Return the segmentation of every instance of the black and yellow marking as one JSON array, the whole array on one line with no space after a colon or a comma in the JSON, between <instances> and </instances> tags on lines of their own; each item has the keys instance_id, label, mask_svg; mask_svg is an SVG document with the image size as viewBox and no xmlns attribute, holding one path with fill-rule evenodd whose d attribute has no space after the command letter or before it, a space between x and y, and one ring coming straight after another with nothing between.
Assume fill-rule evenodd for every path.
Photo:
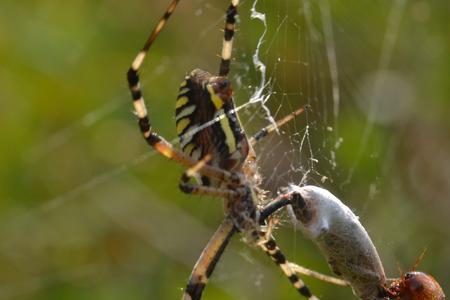
<instances>
[{"instance_id":1,"label":"black and yellow marking","mask_svg":"<svg viewBox=\"0 0 450 300\"><path fill-rule=\"evenodd\" d=\"M189 125L191 122L192 121L188 118L183 118L177 121L177 123L176 130L179 135L183 135L189 127Z\"/></svg>"},{"instance_id":2,"label":"black and yellow marking","mask_svg":"<svg viewBox=\"0 0 450 300\"><path fill-rule=\"evenodd\" d=\"M268 240L261 245L261 247L266 253L280 268L288 279L301 295L307 298L312 300L317 298L312 294L308 288L304 283L295 273L291 268L288 263L284 255L276 244L275 240L273 238L269 238Z\"/></svg>"},{"instance_id":3,"label":"black and yellow marking","mask_svg":"<svg viewBox=\"0 0 450 300\"><path fill-rule=\"evenodd\" d=\"M146 42L142 50L143 51L147 52L150 47L153 43L156 38L165 25L167 21L170 17L176 8L180 0L173 0L169 5L166 11L152 32L150 36Z\"/></svg>"},{"instance_id":4,"label":"black and yellow marking","mask_svg":"<svg viewBox=\"0 0 450 300\"><path fill-rule=\"evenodd\" d=\"M308 109L310 109L310 105L305 105L297 109L288 115L279 120L277 120L275 124L271 124L263 128L257 132L249 139L249 143L252 145L256 144L258 142L280 127L292 120L296 117L304 112Z\"/></svg>"},{"instance_id":5,"label":"black and yellow marking","mask_svg":"<svg viewBox=\"0 0 450 300\"><path fill-rule=\"evenodd\" d=\"M163 143L159 135L151 131L151 123L146 111L144 100L140 86L140 82L138 72L142 64L149 49L160 32L175 9L180 0L172 0L163 16L161 18L155 27L141 50L137 55L127 73L127 80L138 118L138 122L140 129L149 145L153 147L159 143ZM165 155L169 154L169 150L165 149Z\"/></svg>"},{"instance_id":6,"label":"black and yellow marking","mask_svg":"<svg viewBox=\"0 0 450 300\"><path fill-rule=\"evenodd\" d=\"M189 100L187 96L179 96L176 103L176 109L180 109L186 105L187 103L188 105Z\"/></svg>"},{"instance_id":7,"label":"black and yellow marking","mask_svg":"<svg viewBox=\"0 0 450 300\"><path fill-rule=\"evenodd\" d=\"M187 105L189 106L185 106L180 109L178 114L176 116L176 121L180 120L184 118L188 118L195 112L196 108L196 106L194 105Z\"/></svg>"},{"instance_id":8,"label":"black and yellow marking","mask_svg":"<svg viewBox=\"0 0 450 300\"><path fill-rule=\"evenodd\" d=\"M232 49L233 38L235 30L236 17L237 13L237 1L234 2L232 1L226 12L226 20L224 32L224 36L222 50L222 55L219 72L219 76L227 76L229 72L230 68L231 55Z\"/></svg>"},{"instance_id":9,"label":"black and yellow marking","mask_svg":"<svg viewBox=\"0 0 450 300\"><path fill-rule=\"evenodd\" d=\"M210 164L223 169L230 170L244 161L247 155L247 140L244 134L235 111L234 103L231 94L231 88L227 79L220 77L215 77L203 70L196 69L191 72L180 85L179 92L175 106L175 116L177 128L177 133L179 137L181 150L189 156L195 159L200 159L207 154L212 154L213 160ZM223 88L224 94L218 95L213 86ZM204 183L208 182L205 178Z\"/></svg>"},{"instance_id":10,"label":"black and yellow marking","mask_svg":"<svg viewBox=\"0 0 450 300\"><path fill-rule=\"evenodd\" d=\"M189 90L187 87L178 97L176 103L176 129L178 136L182 136L190 129L193 124L194 120L192 116L193 116L196 110L196 105L190 101L189 96Z\"/></svg>"}]
</instances>

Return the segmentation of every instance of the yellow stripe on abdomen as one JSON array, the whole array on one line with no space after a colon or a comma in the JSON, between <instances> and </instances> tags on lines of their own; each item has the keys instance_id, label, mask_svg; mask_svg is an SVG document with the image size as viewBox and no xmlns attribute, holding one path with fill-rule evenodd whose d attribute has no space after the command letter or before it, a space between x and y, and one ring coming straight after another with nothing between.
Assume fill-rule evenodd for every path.
<instances>
[{"instance_id":1,"label":"yellow stripe on abdomen","mask_svg":"<svg viewBox=\"0 0 450 300\"><path fill-rule=\"evenodd\" d=\"M175 108L177 109L182 107L188 103L189 101L188 97L186 96L182 96L177 99Z\"/></svg>"},{"instance_id":2,"label":"yellow stripe on abdomen","mask_svg":"<svg viewBox=\"0 0 450 300\"><path fill-rule=\"evenodd\" d=\"M219 115L221 117L220 120L220 125L225 135L225 139L228 149L229 153L232 153L236 151L236 140L231 127L230 126L229 120L227 116L226 115L222 116L223 112L223 109Z\"/></svg>"},{"instance_id":3,"label":"yellow stripe on abdomen","mask_svg":"<svg viewBox=\"0 0 450 300\"><path fill-rule=\"evenodd\" d=\"M218 112L216 113L220 118L220 125L225 135L226 143L227 144L229 153L232 153L236 151L236 140L229 122L228 116L224 115L224 112L222 108L224 103L222 98L219 97L214 91L213 87L210 84L207 88L210 95L211 102L213 103Z\"/></svg>"},{"instance_id":4,"label":"yellow stripe on abdomen","mask_svg":"<svg viewBox=\"0 0 450 300\"><path fill-rule=\"evenodd\" d=\"M194 144L190 143L188 144L182 149L184 153L188 154L186 155L191 155L192 152L196 146Z\"/></svg>"},{"instance_id":5,"label":"yellow stripe on abdomen","mask_svg":"<svg viewBox=\"0 0 450 300\"><path fill-rule=\"evenodd\" d=\"M211 101L212 101L214 105L217 110L221 109L223 105L223 100L218 96L217 95L214 91L213 87L210 84L209 86L208 84L207 89L210 95Z\"/></svg>"},{"instance_id":6,"label":"yellow stripe on abdomen","mask_svg":"<svg viewBox=\"0 0 450 300\"><path fill-rule=\"evenodd\" d=\"M176 121L178 121L180 119L185 118L191 116L194 112L196 108L196 106L194 105L189 105L191 106L186 106L181 109L176 115Z\"/></svg>"},{"instance_id":7,"label":"yellow stripe on abdomen","mask_svg":"<svg viewBox=\"0 0 450 300\"><path fill-rule=\"evenodd\" d=\"M181 135L184 131L189 125L191 121L189 118L182 118L184 119L180 119L177 123L177 127L176 130L178 135Z\"/></svg>"}]
</instances>

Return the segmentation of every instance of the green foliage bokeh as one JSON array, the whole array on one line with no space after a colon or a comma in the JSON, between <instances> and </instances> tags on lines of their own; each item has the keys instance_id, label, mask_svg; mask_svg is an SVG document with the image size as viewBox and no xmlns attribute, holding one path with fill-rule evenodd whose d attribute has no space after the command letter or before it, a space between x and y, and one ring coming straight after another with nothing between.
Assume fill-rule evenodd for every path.
<instances>
[{"instance_id":1,"label":"green foliage bokeh","mask_svg":"<svg viewBox=\"0 0 450 300\"><path fill-rule=\"evenodd\" d=\"M165 10L168 1L19 1L3 0L0 4L0 198L0 299L178 299L197 256L223 215L221 202L213 199L183 195L177 188L181 167L149 152L136 127L125 79L126 70L151 29ZM299 103L283 103L281 117L295 105L309 103L313 106L311 144L318 157L328 157L334 151L336 166L319 158L317 169L329 178L325 185L348 204L362 219L377 246L389 276L398 276L396 261L407 271L425 247L429 249L419 268L434 275L447 291L450 287L450 217L450 104L449 10L447 1L328 1L330 6L341 97L340 111L335 124L331 115L332 97L322 20L318 4L312 1L267 1L258 2L257 9L266 13L269 28L261 56L268 66L268 72L287 94L292 90L299 94ZM157 41L141 73L143 86L154 128L169 140L175 137L173 109L179 83L187 71L197 67L215 71L218 66L224 13L228 1L183 1ZM297 299L298 295L264 255L235 238L205 292L204 299ZM250 19L251 1L244 1L240 10L232 79L245 82L235 91L241 105L260 79L250 60L263 29L261 23ZM287 256L300 264L328 274L326 263L315 248L286 223L275 233ZM351 299L350 290L306 278L306 282L321 299ZM374 89L382 103L369 123L367 114L368 98L364 83L380 73L388 78ZM394 5L401 5L400 15L395 16L398 27L387 64L383 65L384 44L393 32L389 21ZM328 142L322 148L326 126L332 126L342 142L338 148ZM316 39L307 28L306 13L318 30ZM247 113L240 117L253 133L261 124L249 124ZM312 84L299 74L304 67L316 82ZM275 69L278 58L287 63L292 58L296 64L286 63ZM265 163L265 177L269 177L271 164ZM311 4L311 12L305 13L304 3ZM371 130L364 134L367 123Z\"/></svg>"}]
</instances>

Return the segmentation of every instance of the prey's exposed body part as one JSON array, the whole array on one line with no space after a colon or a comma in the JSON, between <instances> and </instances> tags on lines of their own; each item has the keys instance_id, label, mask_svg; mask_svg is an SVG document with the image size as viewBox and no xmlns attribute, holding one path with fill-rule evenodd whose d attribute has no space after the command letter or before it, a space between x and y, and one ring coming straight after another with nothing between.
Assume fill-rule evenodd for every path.
<instances>
[{"instance_id":1,"label":"prey's exposed body part","mask_svg":"<svg viewBox=\"0 0 450 300\"><path fill-rule=\"evenodd\" d=\"M352 288L355 295L364 300L384 299L384 289L386 278L382 264L376 249L367 232L353 212L337 198L327 190L314 186L290 186L291 191L299 195L290 208L293 221L301 230L307 236L318 246L334 273L348 282Z\"/></svg>"},{"instance_id":2,"label":"prey's exposed body part","mask_svg":"<svg viewBox=\"0 0 450 300\"><path fill-rule=\"evenodd\" d=\"M394 281L389 287L388 291L390 298L402 300L445 300L445 295L441 287L437 281L430 275L421 272L411 271L413 272L408 272L402 275L399 279Z\"/></svg>"}]
</instances>

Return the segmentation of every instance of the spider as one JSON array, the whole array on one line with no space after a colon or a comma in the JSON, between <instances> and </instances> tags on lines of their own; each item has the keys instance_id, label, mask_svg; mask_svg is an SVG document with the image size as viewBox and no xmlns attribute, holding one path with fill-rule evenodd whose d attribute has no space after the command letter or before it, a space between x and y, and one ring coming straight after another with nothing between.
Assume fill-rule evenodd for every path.
<instances>
[{"instance_id":1,"label":"spider","mask_svg":"<svg viewBox=\"0 0 450 300\"><path fill-rule=\"evenodd\" d=\"M128 70L127 77L140 130L148 144L165 157L171 159L188 168L183 174L180 180L180 189L185 193L215 196L223 198L225 203L225 218L204 249L193 270L183 295L183 299L200 299L209 277L221 255L234 233L240 232L248 244L259 247L270 256L301 295L313 300L318 300L293 271L268 230L263 229L267 215L261 218L261 209L255 204L261 201L265 194L257 187L261 180L256 167L256 157L252 147L260 139L304 111L304 108L300 108L276 123L261 130L251 138L247 138L236 115L231 84L227 77L229 73L238 2L238 0L232 0L227 10L219 73L215 76L205 71L198 69L193 70L180 85L179 94L176 103L176 128L180 141L181 152L177 150L161 136L152 130L140 86L138 73L151 46L175 9L180 0L172 0L167 10L150 35L142 49L137 55ZM197 183L190 183L192 177L199 179Z\"/></svg>"}]
</instances>

